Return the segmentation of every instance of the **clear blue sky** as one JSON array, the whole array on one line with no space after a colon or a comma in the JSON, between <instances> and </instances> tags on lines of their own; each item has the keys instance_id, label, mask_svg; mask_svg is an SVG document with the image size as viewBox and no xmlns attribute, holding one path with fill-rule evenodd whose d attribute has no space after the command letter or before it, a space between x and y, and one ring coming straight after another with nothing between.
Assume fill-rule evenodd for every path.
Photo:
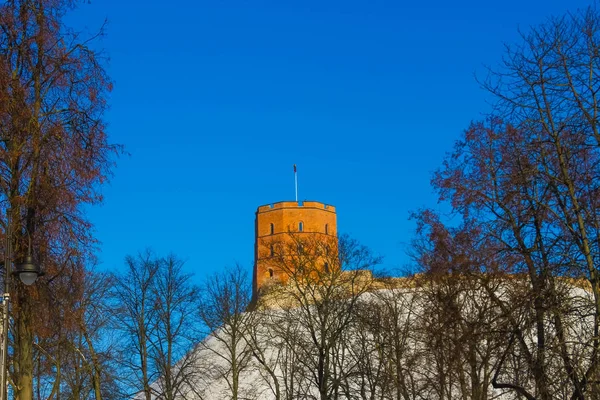
<instances>
[{"instance_id":1,"label":"clear blue sky","mask_svg":"<svg viewBox=\"0 0 600 400\"><path fill-rule=\"evenodd\" d=\"M104 268L121 268L124 256L151 246L159 255L172 252L187 260L188 269L199 277L237 261L250 270L253 262L254 214L259 205L294 198L293 163L298 165L300 199L323 201L338 207L338 231L349 233L385 257L387 268L401 267L409 262L405 252L414 230L414 223L408 220L409 211L424 207L439 207L428 181L467 124L487 111L486 96L473 77L485 74L484 65L498 65L503 54L503 44L518 41L517 30L542 22L547 16L587 6L590 2L546 0L466 1L337 1L315 0L290 1L94 0L68 15L70 25L94 31L106 17L109 22L106 36L99 44L111 57L107 68L115 83L107 119L111 141L123 144L131 155L120 158L111 183L104 188L105 204L90 209L90 216L101 244L99 258Z\"/></svg>"}]
</instances>

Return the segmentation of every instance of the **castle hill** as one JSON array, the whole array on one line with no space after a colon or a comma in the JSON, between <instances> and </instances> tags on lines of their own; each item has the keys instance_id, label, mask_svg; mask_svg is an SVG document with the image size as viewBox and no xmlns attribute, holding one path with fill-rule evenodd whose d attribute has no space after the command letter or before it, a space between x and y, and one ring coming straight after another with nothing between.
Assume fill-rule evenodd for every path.
<instances>
[{"instance_id":1,"label":"castle hill","mask_svg":"<svg viewBox=\"0 0 600 400\"><path fill-rule=\"evenodd\" d=\"M159 1L0 0L0 329L0 400L600 400L600 4L588 0L483 2L470 0L417 2L387 1Z\"/></svg>"}]
</instances>

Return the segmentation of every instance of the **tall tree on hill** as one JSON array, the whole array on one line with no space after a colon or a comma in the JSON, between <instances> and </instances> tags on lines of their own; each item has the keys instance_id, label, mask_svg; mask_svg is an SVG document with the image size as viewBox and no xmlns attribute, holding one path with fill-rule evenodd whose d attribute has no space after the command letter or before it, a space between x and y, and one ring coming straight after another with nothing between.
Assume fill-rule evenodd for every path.
<instances>
[{"instance_id":1,"label":"tall tree on hill","mask_svg":"<svg viewBox=\"0 0 600 400\"><path fill-rule=\"evenodd\" d=\"M598 357L599 343L596 335L589 341L577 343L572 339L575 332L569 323L572 317L566 314L577 300L564 284L564 277L588 279L595 298L599 298L596 261L600 255L595 245L600 237L597 223L598 161L600 147L590 144L584 129L576 127L580 120L576 118L555 131L527 114L527 118L519 120L514 113L509 116L515 123L508 123L499 118L490 118L484 122L473 123L433 179L433 184L439 191L441 199L448 199L463 219L463 227L445 232L438 223L424 214L424 219L436 234L432 255L453 261L428 265L450 271L521 274L529 283L518 287L516 280L508 296L500 296L492 290L487 290L489 295L510 328L505 352L528 369L527 380L518 379L506 371L508 356L501 357L492 384L499 389L508 389L528 399L551 399L569 387L573 398L582 400L587 392L597 392ZM592 332L598 332L600 309L596 301ZM586 350L578 354L574 349L582 345ZM565 116L556 110L556 121ZM523 76L530 76L521 63ZM480 249L480 253L464 250L470 248ZM526 340L531 334L535 341ZM452 253L462 256L452 258Z\"/></svg>"},{"instance_id":2,"label":"tall tree on hill","mask_svg":"<svg viewBox=\"0 0 600 400\"><path fill-rule=\"evenodd\" d=\"M511 254L499 250L496 238L476 224L468 221L457 227L447 227L428 209L417 214L417 237L413 240L412 253L421 273L415 279L419 287L420 318L415 330L424 344L423 364L436 367L426 369L425 375L430 383L428 390L436 394L435 398L451 398L459 393L462 398L483 399L489 398L497 360L501 358L508 336L514 331L526 332L531 326L510 325L502 311L510 310L505 314L521 320L523 310L515 307L516 301L524 299L507 296L513 289L529 285L525 279L507 279L506 267L510 265ZM526 298L532 293L524 293Z\"/></svg>"},{"instance_id":3,"label":"tall tree on hill","mask_svg":"<svg viewBox=\"0 0 600 400\"><path fill-rule=\"evenodd\" d=\"M283 335L280 334L283 327L288 330L290 326L283 324L277 313L273 313L266 309L256 307L250 312L254 313L252 323L247 325L247 328L244 333L244 339L255 363L263 379L270 390L274 400L281 400L289 397L283 397L287 393L291 393L294 391L285 385L290 381L285 377L289 376L290 369L293 369L296 363L287 357L291 355L293 357L294 352L287 352L287 347L282 337L290 337L289 332Z\"/></svg>"},{"instance_id":4,"label":"tall tree on hill","mask_svg":"<svg viewBox=\"0 0 600 400\"><path fill-rule=\"evenodd\" d=\"M579 368L595 367L595 356L583 365L575 365L569 350L571 339L565 327L564 305L569 304L568 294L561 289L557 278L567 276L582 277L581 265L572 262L577 250L560 217L562 197L557 197L553 187L560 179L550 173L550 169L558 160L545 151L552 147L551 140L540 140L542 132L511 126L498 119L491 119L485 123L474 123L433 180L443 198L451 199L453 206L463 216L464 226L452 235L440 236L434 252L446 251L446 258L455 253L462 256L452 258L454 265L441 263L433 264L448 270L475 272L479 269L491 273L517 273L528 278L529 284L511 292L515 296L510 303L490 290L489 294L497 307L501 308L511 330L509 343L515 343L515 348L506 350L513 352L530 371L531 380L516 382L501 370L507 365L498 365L499 370L492 382L496 388L512 390L527 398L551 399L567 385L571 385L575 398L583 398L585 373ZM473 248L481 249L481 255L488 255L489 259L476 261L479 255L471 251L458 251L469 247L469 240ZM555 345L564 349L562 356L554 351ZM535 342L526 340L531 331L535 337ZM515 304L523 305L517 316ZM570 151L576 152L575 143L570 143ZM557 374L557 365L561 365L561 373Z\"/></svg>"},{"instance_id":5,"label":"tall tree on hill","mask_svg":"<svg viewBox=\"0 0 600 400\"><path fill-rule=\"evenodd\" d=\"M255 319L255 314L247 312L251 301L251 285L247 273L238 265L210 276L205 282L202 288L202 294L198 311L200 318L206 329L207 339L199 345L212 354L207 359L212 359L215 363L204 365L205 370L213 371L220 378L225 380L229 388L228 396L233 400L245 398L240 388L240 377L243 371L248 368L252 356L251 347L247 343L247 335L251 332ZM213 340L212 344L206 340Z\"/></svg>"},{"instance_id":6,"label":"tall tree on hill","mask_svg":"<svg viewBox=\"0 0 600 400\"><path fill-rule=\"evenodd\" d=\"M8 0L0 4L0 207L3 223L6 232L6 214L10 209L12 223L14 255L22 258L30 249L39 263L44 265L47 277L31 289L17 282L11 297L14 301L15 339L12 375L16 398L32 399L33 358L32 343L38 330L37 322L46 318L33 318L33 312L42 313L50 308L38 302L51 296L44 294L60 283L63 276L81 274L81 262L69 262L73 258L89 257L94 241L82 205L98 203L102 199L98 190L109 174L118 148L108 142L103 117L111 84L101 64L101 56L90 47L90 43L63 25L63 16L77 2L68 0Z\"/></svg>"},{"instance_id":7,"label":"tall tree on hill","mask_svg":"<svg viewBox=\"0 0 600 400\"><path fill-rule=\"evenodd\" d=\"M600 258L600 217L599 213L600 197L600 140L598 95L600 88L598 69L600 58L600 13L595 5L585 10L552 19L522 37L522 44L508 48L503 67L492 73L485 86L497 97L498 113L525 134L525 142L536 157L532 165L537 185L522 185L522 198L527 199L538 211L542 235L547 238L546 251L553 256L541 259L540 265L561 265L562 273L589 281L594 298L594 339L590 345L586 367L574 365L572 355L566 350L562 351L563 366L567 371L574 398L582 398L589 392L599 393L600 389L597 383L600 375L600 274L598 262ZM554 314L557 333L564 341L569 328ZM553 290L551 285L540 290Z\"/></svg>"},{"instance_id":8,"label":"tall tree on hill","mask_svg":"<svg viewBox=\"0 0 600 400\"><path fill-rule=\"evenodd\" d=\"M331 399L340 397L344 391L342 384L347 381L347 376L350 372L346 363L340 360L338 351L355 320L360 295L371 289L372 278L371 269L381 261L370 250L347 236L336 239L304 235L300 233L289 233L287 239L275 244L271 264L278 273L288 277L288 282L278 300L283 310L281 317L282 324L295 325L301 330L300 335L293 329L294 335L287 339L292 341L290 348L297 352L295 359L303 367L296 372L304 371L304 376L296 376L295 380L309 382L321 399Z\"/></svg>"},{"instance_id":9,"label":"tall tree on hill","mask_svg":"<svg viewBox=\"0 0 600 400\"><path fill-rule=\"evenodd\" d=\"M561 395L576 399L599 396L600 356L600 278L598 264L600 257L600 197L600 136L598 126L600 81L597 74L600 57L600 13L594 6L584 10L554 18L522 35L522 43L508 47L503 66L491 72L484 85L496 98L495 115L482 122L473 123L434 177L433 184L443 200L449 200L464 222L460 229L448 229L445 234L432 234L435 245L429 254L444 259L461 236L469 238L472 247L481 252L465 251L457 266L438 262L450 271L476 265L481 272L518 274L528 281L513 280L502 296L489 288L487 292L508 327L505 352L499 359L492 382L494 387L511 391L525 398L549 399ZM592 299L577 295L573 284L565 284L568 277L588 281ZM426 214L422 214L432 232L442 233L444 229ZM581 326L586 326L589 337L580 334ZM483 255L488 256L484 262L473 262Z\"/></svg>"},{"instance_id":10,"label":"tall tree on hill","mask_svg":"<svg viewBox=\"0 0 600 400\"><path fill-rule=\"evenodd\" d=\"M349 347L354 358L357 372L351 377L359 383L361 399L367 400L376 399L399 399L408 400L424 398L423 371L425 363L419 341L420 303L420 296L414 288L415 280L407 280L409 286L399 287L397 279L384 280L383 290L374 291L365 301L361 301L356 311L357 323L351 335L354 339Z\"/></svg>"}]
</instances>

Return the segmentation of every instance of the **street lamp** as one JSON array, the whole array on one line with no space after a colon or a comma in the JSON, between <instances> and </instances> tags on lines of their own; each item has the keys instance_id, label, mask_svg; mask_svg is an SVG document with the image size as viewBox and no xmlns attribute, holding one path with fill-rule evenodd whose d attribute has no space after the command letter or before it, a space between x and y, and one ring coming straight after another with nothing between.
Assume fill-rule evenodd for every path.
<instances>
[{"instance_id":1,"label":"street lamp","mask_svg":"<svg viewBox=\"0 0 600 400\"><path fill-rule=\"evenodd\" d=\"M5 271L4 280L4 292L2 302L2 312L3 316L2 333L2 344L0 380L0 400L8 400L8 386L7 382L8 366L7 354L8 352L8 333L9 329L10 275L17 275L23 284L30 286L43 274L39 267L33 261L31 254L31 239L29 236L29 241L28 254L22 262L15 264L14 271L11 271L12 261L12 246L11 241L12 231L10 214L10 210L7 210L7 222L5 234L6 241L5 248L4 267Z\"/></svg>"}]
</instances>

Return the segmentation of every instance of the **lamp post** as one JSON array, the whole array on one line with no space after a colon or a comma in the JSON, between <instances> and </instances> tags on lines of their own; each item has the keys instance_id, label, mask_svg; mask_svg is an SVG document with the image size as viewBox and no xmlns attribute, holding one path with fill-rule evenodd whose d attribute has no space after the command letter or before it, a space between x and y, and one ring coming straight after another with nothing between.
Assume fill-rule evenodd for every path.
<instances>
[{"instance_id":1,"label":"lamp post","mask_svg":"<svg viewBox=\"0 0 600 400\"><path fill-rule=\"evenodd\" d=\"M6 239L4 256L4 293L2 299L2 320L1 355L0 359L1 363L0 390L0 400L8 400L8 384L7 380L8 370L8 357L7 359L8 347L9 317L10 289L10 275L18 275L22 283L29 286L33 284L42 273L39 267L33 263L33 259L31 255L31 239L29 238L28 254L22 262L15 265L14 271L12 271L12 229L10 209L6 210L7 220L5 234Z\"/></svg>"}]
</instances>

